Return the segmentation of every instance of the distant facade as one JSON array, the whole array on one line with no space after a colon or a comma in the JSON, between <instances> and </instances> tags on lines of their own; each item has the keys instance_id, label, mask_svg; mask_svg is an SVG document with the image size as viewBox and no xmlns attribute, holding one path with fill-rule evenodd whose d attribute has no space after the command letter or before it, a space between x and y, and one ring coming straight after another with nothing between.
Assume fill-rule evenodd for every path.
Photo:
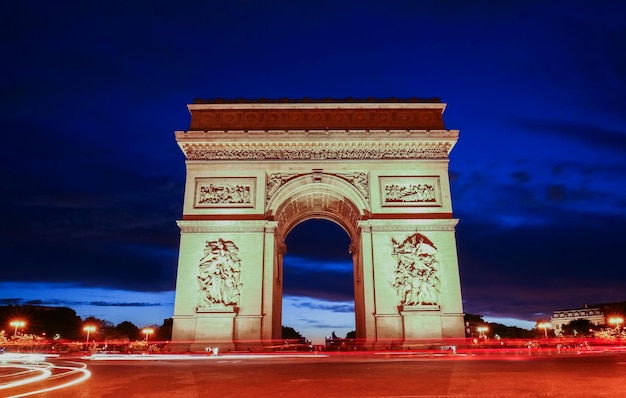
<instances>
[{"instance_id":1,"label":"distant facade","mask_svg":"<svg viewBox=\"0 0 626 398\"><path fill-rule=\"evenodd\" d=\"M588 308L586 307L581 309L573 309L557 311L553 312L550 320L556 336L562 335L563 326L568 324L572 321L581 319L586 320L595 325L605 325L605 316L600 308Z\"/></svg>"},{"instance_id":2,"label":"distant facade","mask_svg":"<svg viewBox=\"0 0 626 398\"><path fill-rule=\"evenodd\" d=\"M448 171L449 154L458 139L458 131L445 129L442 116L446 104L422 100L348 101L199 101L188 106L191 116L190 130L175 132L176 140L186 158L186 181L182 220L178 221L181 232L172 343L187 344L193 350L216 346L222 349L245 349L281 338L283 267L286 237L296 225L310 219L327 219L341 226L350 237L354 271L356 336L365 347L402 346L421 339L464 337L464 326L456 244Z\"/></svg>"}]
</instances>

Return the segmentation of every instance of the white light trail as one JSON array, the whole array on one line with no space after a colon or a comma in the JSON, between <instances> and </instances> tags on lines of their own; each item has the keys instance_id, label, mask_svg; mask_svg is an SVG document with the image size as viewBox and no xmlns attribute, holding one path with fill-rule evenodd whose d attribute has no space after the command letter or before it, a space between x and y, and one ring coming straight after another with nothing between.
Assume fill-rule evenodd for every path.
<instances>
[{"instance_id":1,"label":"white light trail","mask_svg":"<svg viewBox=\"0 0 626 398\"><path fill-rule=\"evenodd\" d=\"M24 397L48 392L65 388L83 382L91 376L91 372L87 368L86 364L77 362L66 362L67 366L57 365L49 362L41 361L42 355L16 354L0 355L0 366L3 370L0 380L0 390L10 393L9 389L24 387L30 384L47 381L51 383L61 380L69 380L52 386L35 390L20 392L9 396L13 398ZM2 380L11 380L13 381L2 382Z\"/></svg>"}]
</instances>

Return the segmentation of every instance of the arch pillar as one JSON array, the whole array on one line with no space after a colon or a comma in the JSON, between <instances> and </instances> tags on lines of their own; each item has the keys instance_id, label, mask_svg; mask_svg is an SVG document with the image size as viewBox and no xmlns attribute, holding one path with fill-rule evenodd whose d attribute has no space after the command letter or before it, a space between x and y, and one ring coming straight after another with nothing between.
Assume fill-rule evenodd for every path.
<instances>
[{"instance_id":1,"label":"arch pillar","mask_svg":"<svg viewBox=\"0 0 626 398\"><path fill-rule=\"evenodd\" d=\"M276 323L280 321L280 317L272 317L271 314L276 314L277 309L275 303L276 297L282 297L282 257L280 254L281 250L275 238L277 227L277 221L268 221L265 226L264 233L263 264L263 303L262 314L263 318L261 336L262 340L267 341L281 338L274 331L278 329Z\"/></svg>"},{"instance_id":2,"label":"arch pillar","mask_svg":"<svg viewBox=\"0 0 626 398\"><path fill-rule=\"evenodd\" d=\"M362 297L362 305L358 309L356 314L357 338L363 339L365 347L370 348L374 347L377 339L376 322L376 310L374 289L374 263L371 224L367 221L359 221L359 240L353 244L360 246L355 257L355 296Z\"/></svg>"}]
</instances>

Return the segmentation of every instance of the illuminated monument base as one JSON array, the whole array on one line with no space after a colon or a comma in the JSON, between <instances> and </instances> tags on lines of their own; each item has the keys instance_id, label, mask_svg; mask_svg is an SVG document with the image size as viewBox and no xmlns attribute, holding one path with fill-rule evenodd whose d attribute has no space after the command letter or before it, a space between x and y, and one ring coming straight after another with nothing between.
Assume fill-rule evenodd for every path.
<instances>
[{"instance_id":1,"label":"illuminated monument base","mask_svg":"<svg viewBox=\"0 0 626 398\"><path fill-rule=\"evenodd\" d=\"M309 219L325 219L337 223L350 235L354 270L356 334L365 348L402 347L421 341L465 336L455 237L448 174L448 156L458 138L458 131L445 129L442 116L445 105L435 101L412 100L371 102L346 101L342 102L200 102L190 105L191 129L175 133L177 141L186 157L187 175L182 219L178 223L181 235L172 342L194 351L217 346L221 351L253 349L276 343L281 337L283 259L286 235L298 224Z\"/></svg>"}]
</instances>

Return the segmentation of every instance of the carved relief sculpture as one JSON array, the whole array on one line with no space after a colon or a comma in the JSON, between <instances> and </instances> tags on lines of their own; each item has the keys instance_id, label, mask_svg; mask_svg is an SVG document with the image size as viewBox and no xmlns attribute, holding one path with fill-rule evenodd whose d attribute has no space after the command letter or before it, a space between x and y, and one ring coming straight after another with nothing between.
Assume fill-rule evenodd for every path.
<instances>
[{"instance_id":1,"label":"carved relief sculpture","mask_svg":"<svg viewBox=\"0 0 626 398\"><path fill-rule=\"evenodd\" d=\"M436 203L435 187L431 184L385 184L385 202L390 203Z\"/></svg>"},{"instance_id":2,"label":"carved relief sculpture","mask_svg":"<svg viewBox=\"0 0 626 398\"><path fill-rule=\"evenodd\" d=\"M208 185L201 185L199 188L198 204L247 204L251 203L251 187L248 185L222 184L210 184Z\"/></svg>"},{"instance_id":3,"label":"carved relief sculpture","mask_svg":"<svg viewBox=\"0 0 626 398\"><path fill-rule=\"evenodd\" d=\"M369 199L369 183L368 174L364 172L354 172L350 173L342 173L336 174L349 182L363 195L365 199Z\"/></svg>"},{"instance_id":4,"label":"carved relief sculpture","mask_svg":"<svg viewBox=\"0 0 626 398\"><path fill-rule=\"evenodd\" d=\"M335 149L330 148L314 149L284 149L280 148L258 149L251 148L247 149L242 149L226 147L222 148L198 144L183 144L182 147L188 160L321 160L325 159L332 160L360 160L371 159L375 160L388 159L447 159L451 146L448 142L439 144L432 144L406 148L357 148Z\"/></svg>"},{"instance_id":5,"label":"carved relief sculpture","mask_svg":"<svg viewBox=\"0 0 626 398\"><path fill-rule=\"evenodd\" d=\"M276 191L285 183L298 175L294 173L286 174L288 173L271 173L268 177L267 183L266 196L266 200L269 201Z\"/></svg>"},{"instance_id":6,"label":"carved relief sculpture","mask_svg":"<svg viewBox=\"0 0 626 398\"><path fill-rule=\"evenodd\" d=\"M240 282L240 275L241 269L240 260L238 256L239 248L231 241L226 241L220 238L216 241L207 241L204 251L204 255L200 261L197 280L198 280L200 290L197 311L203 308L216 306L220 307L227 306L235 306L239 304L240 291L242 286Z\"/></svg>"},{"instance_id":7,"label":"carved relief sculpture","mask_svg":"<svg viewBox=\"0 0 626 398\"><path fill-rule=\"evenodd\" d=\"M401 243L392 239L393 247L392 256L398 261L395 269L393 286L396 290L401 306L419 306L438 305L440 293L439 264L437 257L437 248L423 235L417 233L410 236Z\"/></svg>"},{"instance_id":8,"label":"carved relief sculpture","mask_svg":"<svg viewBox=\"0 0 626 398\"><path fill-rule=\"evenodd\" d=\"M329 175L335 175L345 180L355 187L363 196L365 199L369 199L369 183L368 174L365 172L358 172L343 173L329 173ZM292 173L282 173L278 172L276 173L272 173L268 175L266 194L266 201L269 201L279 188L287 182L302 174Z\"/></svg>"}]
</instances>

